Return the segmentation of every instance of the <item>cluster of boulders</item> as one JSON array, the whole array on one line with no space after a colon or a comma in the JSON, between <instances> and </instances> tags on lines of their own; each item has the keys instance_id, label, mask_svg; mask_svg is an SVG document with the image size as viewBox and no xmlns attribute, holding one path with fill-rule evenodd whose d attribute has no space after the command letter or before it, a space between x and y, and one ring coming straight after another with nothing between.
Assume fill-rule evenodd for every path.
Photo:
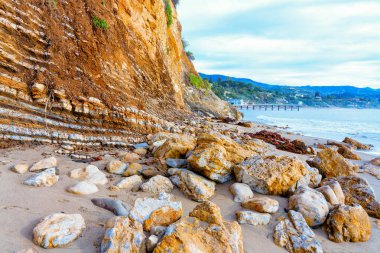
<instances>
[{"instance_id":1,"label":"cluster of boulders","mask_svg":"<svg viewBox=\"0 0 380 253\"><path fill-rule=\"evenodd\" d=\"M279 209L279 202L271 198L254 194L276 195L288 197L288 217L283 217L275 227L273 238L275 243L291 252L322 252L322 247L311 228L324 226L330 240L337 242L349 241L353 242L369 240L371 232L371 225L367 214L380 219L380 205L368 183L356 175L358 168L345 159L336 149L324 148L311 160L306 163L293 156L281 156L270 154L271 148L262 141L240 136L233 138L220 132L204 131L196 136L162 133L149 136L149 142L135 145L130 152L120 153L105 164L105 170L114 177L121 178L108 189L113 191L122 190L150 192L151 197L137 198L133 207L117 199L105 198L92 198L94 205L110 211L116 215L105 226L106 230L101 246L101 252L243 252L242 235L240 224L267 225L273 216ZM34 243L45 248L62 247L79 237L85 227L84 219L78 214L52 214L43 219L34 229ZM79 181L66 190L75 194L92 194L98 191L98 187L110 183L106 174L93 164L83 168L72 170L68 176ZM215 194L216 184L236 180L230 187L234 202L241 202L241 210L236 212L237 223L223 220L218 206L209 201ZM25 180L25 184L35 186L51 186L58 182L57 161L53 156L34 164L29 170L38 173ZM175 200L171 193L175 187L193 201L201 202L187 217L183 217L182 203ZM28 165L18 164L12 169L20 174L28 170Z\"/></svg>"}]
</instances>

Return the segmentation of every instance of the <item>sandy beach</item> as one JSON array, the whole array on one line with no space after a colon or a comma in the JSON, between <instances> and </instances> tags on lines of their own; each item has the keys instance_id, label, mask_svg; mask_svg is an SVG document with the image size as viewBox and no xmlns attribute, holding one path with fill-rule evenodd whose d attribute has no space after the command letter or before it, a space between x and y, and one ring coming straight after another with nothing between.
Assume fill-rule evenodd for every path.
<instances>
[{"instance_id":1,"label":"sandy beach","mask_svg":"<svg viewBox=\"0 0 380 253\"><path fill-rule=\"evenodd\" d=\"M40 252L68 252L72 253L83 252L99 252L101 240L104 234L104 224L114 214L92 204L91 199L95 197L110 197L119 199L132 206L136 198L153 195L142 192L132 192L124 190L110 191L109 187L119 180L119 176L108 174L109 183L99 188L99 192L85 196L79 196L66 192L65 189L78 181L69 177L68 174L72 169L83 168L88 164L79 161L75 161L65 155L60 155L54 152L59 147L42 145L31 147L14 147L0 150L0 224L2 224L0 231L0 244L1 252L16 252L21 249L28 248L33 248ZM81 237L66 248L46 250L34 245L32 239L32 231L34 226L44 217L52 213L79 213L85 218L86 228ZM262 253L286 252L286 250L274 244L272 237L274 227L278 222L278 218L285 215L288 202L287 198L275 196L270 196L280 202L280 208L278 212L272 215L269 225L263 226L241 225L243 231L244 251L250 253ZM59 177L59 182L51 187L31 187L21 183L33 173L29 172L22 175L14 173L10 169L13 165L21 163L32 163L49 156L54 156L58 159ZM375 218L371 218L372 233L370 240L364 243L335 243L329 240L325 231L321 228L313 229L325 252L330 253L337 253L378 252L380 245L380 228L375 225ZM218 184L214 197L210 200L218 205L221 209L224 220L235 221L235 212L243 209L240 204L233 201L233 197L228 188L233 182L223 184ZM262 129L281 131L282 135L291 139L301 139L310 146L317 142L324 144L327 140L296 135L269 126L256 126L250 129L232 125L220 125L219 128L237 128L241 131L248 132L255 132ZM173 193L177 201L181 201L184 207L183 214L187 215L198 203L191 200L182 194L179 190L175 189ZM112 157L106 155L114 153L123 149L97 151L93 155L103 155L104 159L91 163L104 170L106 164ZM367 180L378 196L380 193L380 181L371 175L360 173L358 174ZM298 157L303 160L307 159L309 155L300 155L277 150L272 153ZM359 153L363 160L355 163L360 165L374 158L364 153ZM256 197L261 195L255 193Z\"/></svg>"}]
</instances>

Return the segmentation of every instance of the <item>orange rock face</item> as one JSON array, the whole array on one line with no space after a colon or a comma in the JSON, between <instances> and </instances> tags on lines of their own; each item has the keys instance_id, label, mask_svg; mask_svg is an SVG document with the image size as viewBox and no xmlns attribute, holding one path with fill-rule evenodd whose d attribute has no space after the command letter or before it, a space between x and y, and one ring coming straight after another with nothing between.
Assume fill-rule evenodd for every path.
<instances>
[{"instance_id":1,"label":"orange rock face","mask_svg":"<svg viewBox=\"0 0 380 253\"><path fill-rule=\"evenodd\" d=\"M170 130L173 125L169 122L185 117L190 114L190 107L183 97L188 87L188 73L197 73L184 51L181 39L181 28L175 8L171 6L173 10L173 24L168 28L164 1L106 1L88 0L46 1L34 0L22 1L2 0L0 4L0 39L1 43L0 66L0 123L5 125L0 130L8 139L37 140L47 142L54 140L69 140L75 142L92 142L111 145L142 140L142 134ZM220 108L210 106L209 111L216 114L235 113L228 105L215 97L210 96L210 100L220 104ZM12 128L7 127L12 121ZM200 109L208 107L204 105Z\"/></svg>"}]
</instances>

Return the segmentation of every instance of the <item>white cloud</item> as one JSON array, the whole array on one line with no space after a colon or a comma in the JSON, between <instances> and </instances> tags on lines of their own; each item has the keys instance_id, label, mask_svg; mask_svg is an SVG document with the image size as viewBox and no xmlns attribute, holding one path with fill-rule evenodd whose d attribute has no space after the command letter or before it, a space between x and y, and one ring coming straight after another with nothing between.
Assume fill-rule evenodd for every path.
<instances>
[{"instance_id":1,"label":"white cloud","mask_svg":"<svg viewBox=\"0 0 380 253\"><path fill-rule=\"evenodd\" d=\"M212 0L205 1L195 0L183 0L181 4L180 17L183 22L184 34L196 56L195 65L200 72L238 76L251 78L255 80L270 83L300 85L306 84L323 85L349 85L380 87L380 19L380 1L342 1L338 0L324 1L296 0L291 3L280 0L261 1L255 0L244 1ZM258 15L259 19L250 19Z\"/></svg>"}]
</instances>

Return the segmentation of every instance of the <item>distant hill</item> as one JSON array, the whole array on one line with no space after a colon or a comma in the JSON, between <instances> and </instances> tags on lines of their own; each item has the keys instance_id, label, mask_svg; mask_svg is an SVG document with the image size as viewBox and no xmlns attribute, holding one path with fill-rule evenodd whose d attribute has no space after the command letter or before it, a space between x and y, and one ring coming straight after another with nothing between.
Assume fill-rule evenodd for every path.
<instances>
[{"instance_id":1,"label":"distant hill","mask_svg":"<svg viewBox=\"0 0 380 253\"><path fill-rule=\"evenodd\" d=\"M257 103L287 103L291 104L300 103L313 107L328 107L332 106L337 107L364 108L380 108L380 89L364 88L360 88L352 86L295 86L273 85L257 82L252 79L231 77L222 75L211 75L200 73L201 78L208 79L212 84L212 88L215 94L226 101L233 101L242 100Z\"/></svg>"},{"instance_id":2,"label":"distant hill","mask_svg":"<svg viewBox=\"0 0 380 253\"><path fill-rule=\"evenodd\" d=\"M251 84L269 91L280 91L285 93L290 92L297 90L307 92L319 92L323 95L330 95L334 94L335 95L339 94L356 95L380 95L380 89L375 89L367 87L365 88L360 88L352 86L295 86L277 85L273 85L259 82L246 78L241 78L231 77L223 75L214 74L208 75L210 74L199 73L201 77L205 79L211 80L216 83L219 80L225 81L230 80L243 83Z\"/></svg>"}]
</instances>

